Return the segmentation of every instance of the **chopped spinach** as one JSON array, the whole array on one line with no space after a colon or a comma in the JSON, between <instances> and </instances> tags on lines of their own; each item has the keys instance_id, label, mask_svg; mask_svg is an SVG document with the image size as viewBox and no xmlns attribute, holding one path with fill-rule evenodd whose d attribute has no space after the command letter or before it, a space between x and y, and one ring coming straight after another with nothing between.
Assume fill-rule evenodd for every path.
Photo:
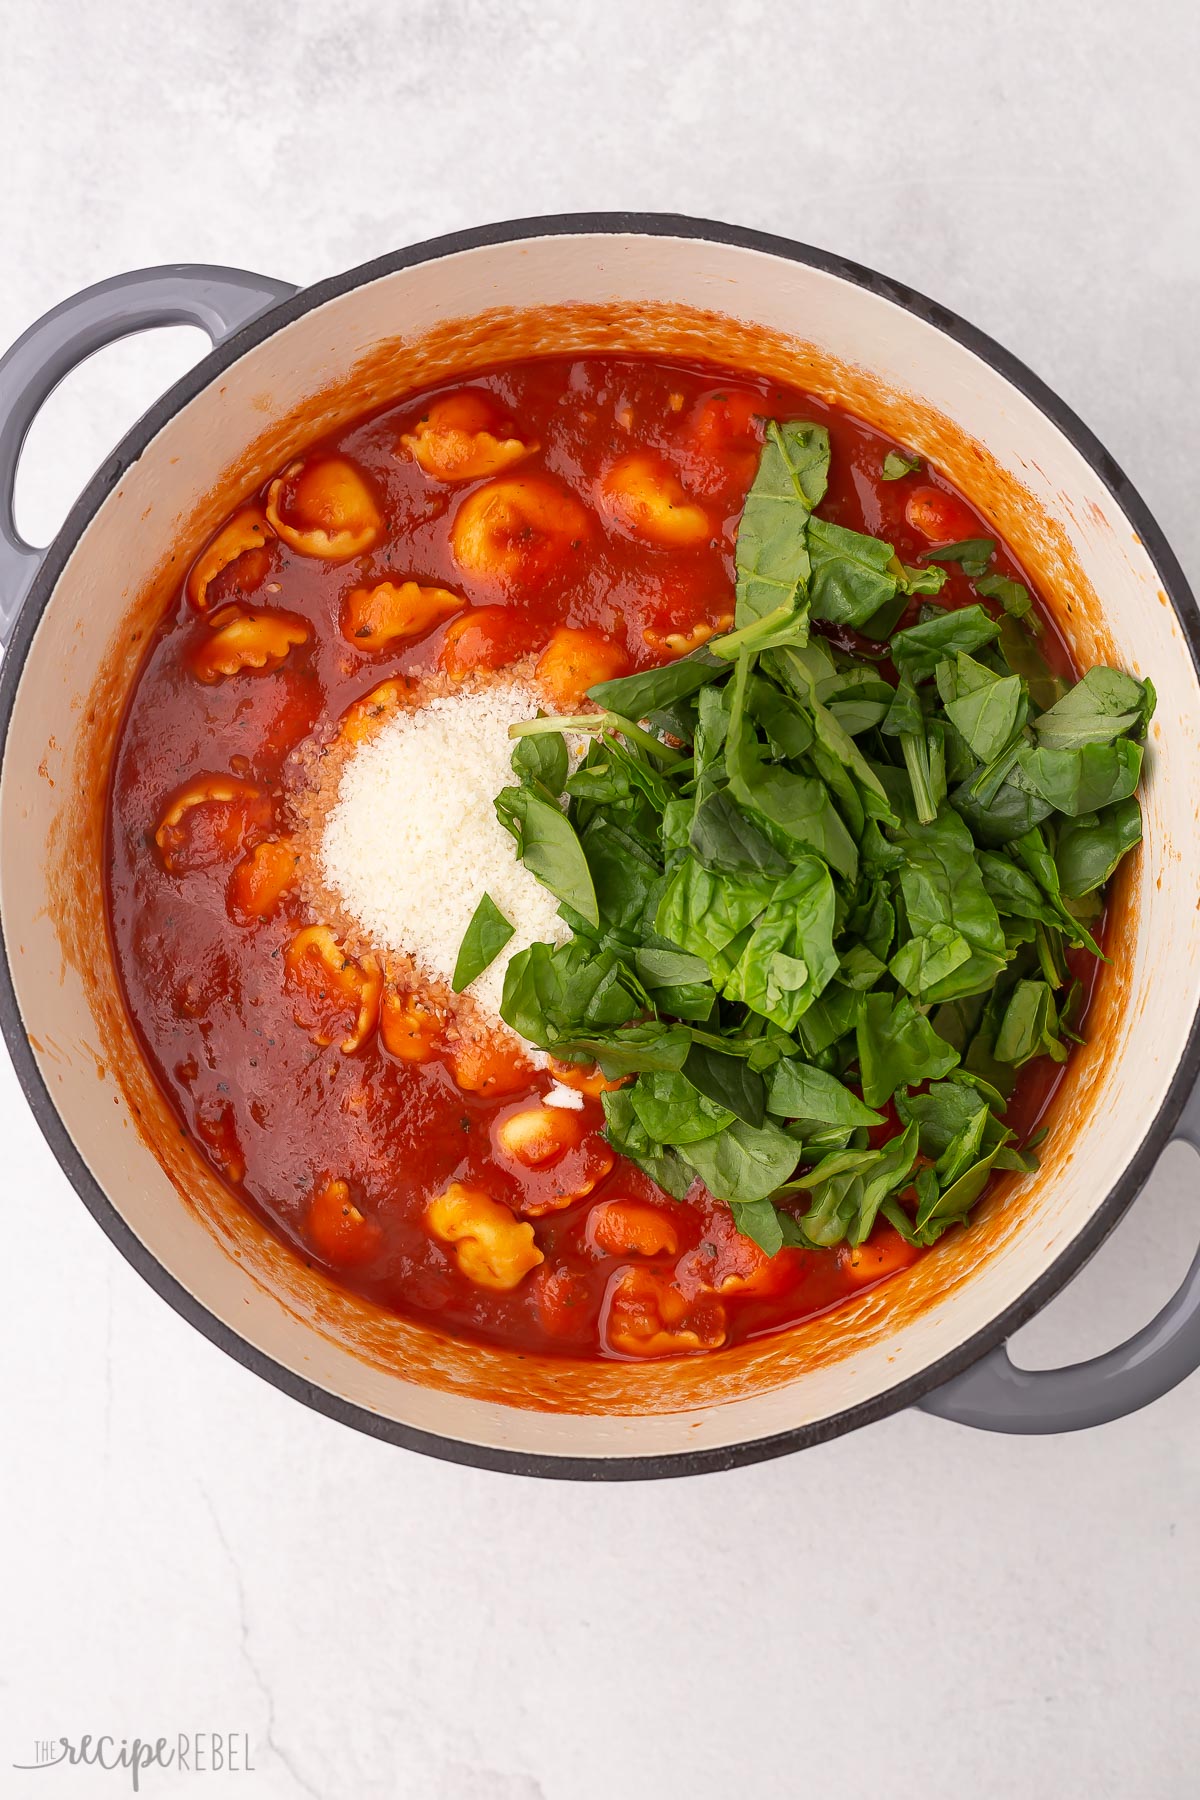
<instances>
[{"instance_id":1,"label":"chopped spinach","mask_svg":"<svg viewBox=\"0 0 1200 1800\"><path fill-rule=\"evenodd\" d=\"M535 1046L577 1060L590 1059L622 1086L602 1096L611 1145L677 1199L699 1179L764 1250L863 1242L880 1216L921 1246L967 1219L994 1169L1031 1170L1038 1159L1002 1122L1020 1068L1037 1057L1062 1062L1077 1037L1082 993L1067 952L1101 953L1087 927L1100 914L1104 884L1142 834L1136 791L1154 687L1119 671L1094 668L1072 687L1053 673L1034 640L1040 626L1025 584L987 570L996 544L983 538L931 549L924 569L903 566L889 543L819 516L831 462L828 433L816 423L770 421L736 541L735 628L685 658L591 688L593 712L514 725L514 777L495 804L527 867L558 898L568 941L524 948L507 967L501 1016ZM485 895L463 942L454 984L465 985L505 946L512 929ZM939 593L951 562L975 585L978 601L947 607L914 598ZM587 756L571 771L566 732L590 738ZM920 465L891 451L882 474L896 480Z\"/></svg>"},{"instance_id":2,"label":"chopped spinach","mask_svg":"<svg viewBox=\"0 0 1200 1800\"><path fill-rule=\"evenodd\" d=\"M486 969L513 936L515 929L485 891L469 922L458 952L452 978L452 988L455 993L461 992Z\"/></svg>"},{"instance_id":3,"label":"chopped spinach","mask_svg":"<svg viewBox=\"0 0 1200 1800\"><path fill-rule=\"evenodd\" d=\"M888 451L884 457L881 468L881 476L883 480L894 481L919 470L921 466L919 458L895 451Z\"/></svg>"}]
</instances>

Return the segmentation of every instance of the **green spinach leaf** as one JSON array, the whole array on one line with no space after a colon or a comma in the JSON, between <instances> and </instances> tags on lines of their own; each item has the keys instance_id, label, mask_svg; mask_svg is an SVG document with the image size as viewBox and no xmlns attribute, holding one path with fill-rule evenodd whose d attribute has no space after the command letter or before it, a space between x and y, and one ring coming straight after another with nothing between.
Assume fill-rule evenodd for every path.
<instances>
[{"instance_id":1,"label":"green spinach leaf","mask_svg":"<svg viewBox=\"0 0 1200 1800\"><path fill-rule=\"evenodd\" d=\"M807 543L811 567L809 586L811 617L854 628L863 624L896 596L897 578L889 571L894 554L890 544L815 517L808 522Z\"/></svg>"},{"instance_id":2,"label":"green spinach leaf","mask_svg":"<svg viewBox=\"0 0 1200 1800\"><path fill-rule=\"evenodd\" d=\"M460 993L488 967L513 936L515 929L485 891L469 922L458 952L452 978L452 988L455 993Z\"/></svg>"},{"instance_id":3,"label":"green spinach leaf","mask_svg":"<svg viewBox=\"0 0 1200 1800\"><path fill-rule=\"evenodd\" d=\"M1106 882L1126 854L1140 841L1142 834L1141 810L1137 799L1132 796L1097 811L1064 820L1058 832L1055 856L1063 894L1076 899L1090 893Z\"/></svg>"},{"instance_id":4,"label":"green spinach leaf","mask_svg":"<svg viewBox=\"0 0 1200 1800\"><path fill-rule=\"evenodd\" d=\"M867 1106L875 1109L885 1104L898 1087L915 1085L944 1075L959 1062L958 1053L934 1031L927 1018L917 1011L908 995L893 997L881 992L871 992L858 997L856 1030L863 1099Z\"/></svg>"},{"instance_id":5,"label":"green spinach leaf","mask_svg":"<svg viewBox=\"0 0 1200 1800\"><path fill-rule=\"evenodd\" d=\"M938 663L961 652L969 654L994 640L999 634L1000 627L977 605L973 604L953 611L938 609L933 616L894 635L891 640L892 659L898 670L915 682L933 674Z\"/></svg>"},{"instance_id":6,"label":"green spinach leaf","mask_svg":"<svg viewBox=\"0 0 1200 1800\"><path fill-rule=\"evenodd\" d=\"M505 788L495 800L498 817L516 839L521 860L545 887L592 925L599 926L599 910L588 862L574 827L559 807L527 788Z\"/></svg>"},{"instance_id":7,"label":"green spinach leaf","mask_svg":"<svg viewBox=\"0 0 1200 1800\"><path fill-rule=\"evenodd\" d=\"M757 1129L736 1118L726 1129L711 1137L681 1147L681 1153L715 1198L731 1202L751 1202L766 1199L791 1176L799 1158L799 1145L783 1129L768 1122Z\"/></svg>"},{"instance_id":8,"label":"green spinach leaf","mask_svg":"<svg viewBox=\"0 0 1200 1800\"><path fill-rule=\"evenodd\" d=\"M921 466L920 459L902 452L891 450L885 454L882 464L881 475L883 480L894 481L919 470Z\"/></svg>"},{"instance_id":9,"label":"green spinach leaf","mask_svg":"<svg viewBox=\"0 0 1200 1800\"><path fill-rule=\"evenodd\" d=\"M927 559L943 563L957 562L967 577L976 580L984 576L987 566L996 548L995 541L987 538L978 538L958 541L926 552Z\"/></svg>"},{"instance_id":10,"label":"green spinach leaf","mask_svg":"<svg viewBox=\"0 0 1200 1800\"><path fill-rule=\"evenodd\" d=\"M799 613L804 609L810 566L807 545L808 518L825 493L830 457L829 436L824 426L796 421L782 425L772 421L768 423L760 464L744 507L736 542L737 593L735 623L739 629L785 605Z\"/></svg>"}]
</instances>

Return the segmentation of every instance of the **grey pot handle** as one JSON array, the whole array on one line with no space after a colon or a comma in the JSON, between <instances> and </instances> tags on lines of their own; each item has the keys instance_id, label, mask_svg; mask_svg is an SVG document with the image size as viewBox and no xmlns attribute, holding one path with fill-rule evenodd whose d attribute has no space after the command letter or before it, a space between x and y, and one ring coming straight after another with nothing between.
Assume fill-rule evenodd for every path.
<instances>
[{"instance_id":1,"label":"grey pot handle","mask_svg":"<svg viewBox=\"0 0 1200 1800\"><path fill-rule=\"evenodd\" d=\"M0 361L0 645L8 642L17 614L46 552L26 544L16 529L13 502L16 471L24 439L37 412L55 387L77 365L100 348L123 337L156 326L188 324L204 328L215 346L266 309L293 295L294 285L241 270L216 266L183 264L145 269L110 278L85 289L50 310L21 336Z\"/></svg>"},{"instance_id":2,"label":"grey pot handle","mask_svg":"<svg viewBox=\"0 0 1200 1800\"><path fill-rule=\"evenodd\" d=\"M1123 1344L1095 1358L1057 1370L1022 1370L1013 1363L1004 1344L961 1375L919 1401L920 1409L952 1421L982 1429L1019 1434L1052 1434L1087 1428L1120 1418L1156 1400L1200 1366L1200 1257L1198 1253L1178 1291L1148 1325ZM1200 1087L1191 1095L1174 1134L1200 1151Z\"/></svg>"}]
</instances>

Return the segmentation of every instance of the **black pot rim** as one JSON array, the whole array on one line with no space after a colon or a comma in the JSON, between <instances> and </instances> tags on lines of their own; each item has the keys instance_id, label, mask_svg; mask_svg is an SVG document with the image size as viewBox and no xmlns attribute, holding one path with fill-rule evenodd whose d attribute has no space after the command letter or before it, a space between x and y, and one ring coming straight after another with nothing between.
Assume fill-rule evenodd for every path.
<instances>
[{"instance_id":1,"label":"black pot rim","mask_svg":"<svg viewBox=\"0 0 1200 1800\"><path fill-rule=\"evenodd\" d=\"M1164 1099L1128 1167L1073 1241L1002 1314L939 1360L871 1399L814 1423L733 1445L656 1455L581 1457L511 1451L425 1432L380 1416L317 1387L247 1342L185 1289L138 1239L90 1172L55 1107L27 1040L6 951L0 958L0 1024L28 1103L59 1164L102 1230L148 1284L197 1330L243 1365L310 1408L373 1437L453 1463L529 1476L581 1480L644 1480L728 1469L777 1457L823 1442L908 1407L991 1352L1049 1301L1094 1253L1138 1194L1168 1141L1200 1074L1200 1012ZM986 362L1051 420L1092 468L1135 527L1175 613L1195 666L1200 673L1200 613L1179 565L1152 513L1122 469L1076 414L1017 357L952 311L906 285L835 254L757 230L673 214L604 212L554 215L499 222L426 240L315 284L261 314L204 358L152 406L105 461L79 497L47 553L24 603L0 670L0 764L25 659L57 580L86 527L114 486L176 412L243 354L300 316L354 288L410 266L479 248L545 236L616 235L695 239L759 251L831 274L892 302L950 337Z\"/></svg>"}]
</instances>

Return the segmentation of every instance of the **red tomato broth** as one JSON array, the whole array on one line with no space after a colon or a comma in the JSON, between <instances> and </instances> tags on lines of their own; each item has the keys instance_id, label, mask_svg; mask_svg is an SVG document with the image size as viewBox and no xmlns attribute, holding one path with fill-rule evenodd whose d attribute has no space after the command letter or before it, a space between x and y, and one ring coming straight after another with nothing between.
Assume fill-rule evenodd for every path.
<instances>
[{"instance_id":1,"label":"red tomato broth","mask_svg":"<svg viewBox=\"0 0 1200 1800\"><path fill-rule=\"evenodd\" d=\"M852 1268L846 1251L782 1251L765 1286L708 1287L703 1270L732 1221L701 1189L678 1204L620 1157L582 1199L530 1219L544 1262L510 1292L473 1285L423 1220L427 1201L453 1181L476 1185L515 1209L543 1183L494 1149L495 1122L549 1091L549 1073L493 1099L459 1089L443 1062L400 1063L373 1033L354 1054L316 1045L296 1022L282 967L286 944L312 918L294 890L265 919L240 924L230 912L231 862L167 874L153 840L167 798L202 772L230 773L273 795L277 829L284 829L288 758L298 746L386 677L433 672L459 613L416 638L370 653L343 636L340 618L350 590L388 579L449 587L475 608L472 656L493 667L540 649L559 625L597 629L613 639L635 669L665 660L643 634L717 625L733 611L734 532L759 453L757 416L810 417L828 426L833 455L823 517L887 537L905 562L931 548L905 517L914 488L936 488L973 523L969 535L995 536L985 520L931 470L882 481L890 439L858 419L791 387L711 369L626 356L528 360L447 384L379 411L303 452L346 457L367 476L384 522L374 547L343 562L321 561L273 539L233 562L208 583L207 617L231 602L286 612L311 626L280 667L203 683L192 661L212 629L180 590L151 641L121 729L109 790L107 906L111 936L127 1007L148 1062L186 1132L262 1219L338 1282L393 1311L425 1317L453 1333L551 1354L622 1355L599 1334L626 1269L676 1271L692 1305L722 1311L726 1344L777 1331L831 1309L922 1253L907 1246L876 1275ZM453 518L480 480L434 481L401 445L438 397L465 390L492 406L499 426L540 447L500 475L556 480L589 513L588 528L558 555L534 560L533 577L498 587L465 574L450 549ZM598 503L598 475L631 449L666 458L715 524L710 540L685 549L646 543L612 522ZM679 1239L674 1255L611 1255L588 1237L592 1208L620 1197L667 1208ZM315 1195L343 1180L370 1233L321 1229L322 1242L350 1247L341 1263L318 1254L307 1224ZM1024 1139L1046 1108L1063 1071L1042 1058L1021 1073L1006 1119ZM1042 605L1042 652L1057 673L1075 675L1065 643ZM954 607L976 599L955 563L938 601ZM598 1098L572 1116L598 1138L604 1119ZM992 568L1033 585L1002 543ZM1096 967L1087 956L1070 959L1089 994ZM246 848L270 834L255 826Z\"/></svg>"}]
</instances>

